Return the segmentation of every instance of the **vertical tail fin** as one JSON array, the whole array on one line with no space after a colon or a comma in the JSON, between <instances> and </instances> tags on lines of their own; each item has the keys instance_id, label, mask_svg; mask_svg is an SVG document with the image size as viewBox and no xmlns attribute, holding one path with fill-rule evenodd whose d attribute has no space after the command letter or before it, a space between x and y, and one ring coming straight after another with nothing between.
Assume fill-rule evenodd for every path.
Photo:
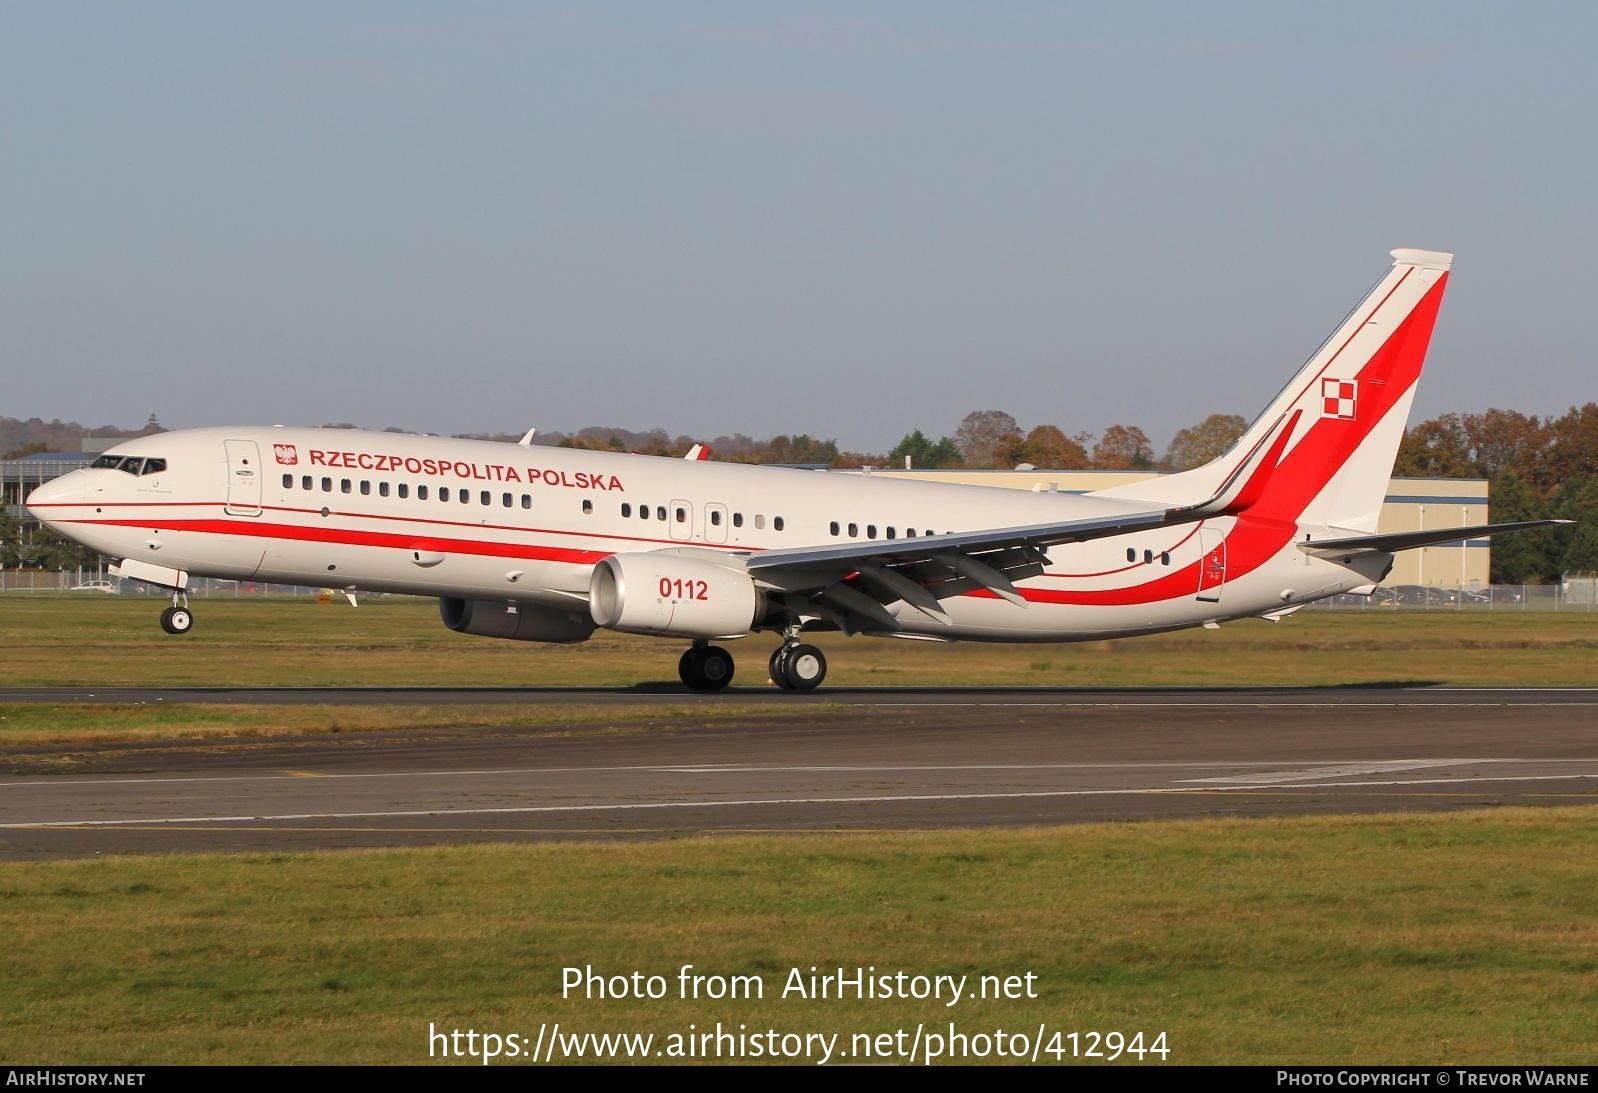
<instances>
[{"instance_id":1,"label":"vertical tail fin","mask_svg":"<svg viewBox=\"0 0 1598 1093\"><path fill-rule=\"evenodd\" d=\"M1104 491L1105 495L1176 502L1210 496L1278 421L1295 412L1299 415L1266 490L1251 508L1253 515L1268 519L1374 532L1454 256L1448 253L1403 249L1391 252L1395 263L1224 456L1200 468L1137 485Z\"/></svg>"}]
</instances>

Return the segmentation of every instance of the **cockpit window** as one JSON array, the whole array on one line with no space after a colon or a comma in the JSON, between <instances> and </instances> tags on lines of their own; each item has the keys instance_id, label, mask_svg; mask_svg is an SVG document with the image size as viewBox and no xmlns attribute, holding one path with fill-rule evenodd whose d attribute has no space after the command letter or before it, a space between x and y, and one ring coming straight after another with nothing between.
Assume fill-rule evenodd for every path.
<instances>
[{"instance_id":1,"label":"cockpit window","mask_svg":"<svg viewBox=\"0 0 1598 1093\"><path fill-rule=\"evenodd\" d=\"M91 464L91 468L118 469L135 476L155 474L165 472L167 465L165 459L105 454L96 458Z\"/></svg>"}]
</instances>

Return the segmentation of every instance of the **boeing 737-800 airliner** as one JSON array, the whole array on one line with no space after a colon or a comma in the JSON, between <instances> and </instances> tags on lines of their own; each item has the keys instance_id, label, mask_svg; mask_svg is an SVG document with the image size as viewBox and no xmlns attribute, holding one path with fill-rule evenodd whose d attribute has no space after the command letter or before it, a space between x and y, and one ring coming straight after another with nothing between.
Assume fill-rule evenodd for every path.
<instances>
[{"instance_id":1,"label":"boeing 737-800 airliner","mask_svg":"<svg viewBox=\"0 0 1598 1093\"><path fill-rule=\"evenodd\" d=\"M826 659L801 636L817 629L921 639L1056 642L1152 633L1252 616L1280 617L1318 598L1370 591L1389 572L1394 551L1535 525L1497 525L1381 535L1376 523L1449 273L1450 254L1398 249L1390 269L1227 454L1205 467L1077 497L814 471L374 432L268 427L195 429L136 438L33 492L26 504L51 529L119 560L113 571L172 591L161 625L171 634L187 633L193 622L184 593L192 575L437 596L444 625L462 633L540 642L582 642L599 627L688 641L679 672L692 689L719 690L733 679L733 657L712 642L764 631L782 635L769 676L781 688L809 691L825 678Z\"/></svg>"}]
</instances>

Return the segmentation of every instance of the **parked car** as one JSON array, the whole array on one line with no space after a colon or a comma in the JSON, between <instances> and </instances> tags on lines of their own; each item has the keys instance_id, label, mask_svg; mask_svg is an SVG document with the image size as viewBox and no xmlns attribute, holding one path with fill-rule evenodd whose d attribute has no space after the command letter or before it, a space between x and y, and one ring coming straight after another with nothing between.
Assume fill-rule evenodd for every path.
<instances>
[{"instance_id":1,"label":"parked car","mask_svg":"<svg viewBox=\"0 0 1598 1093\"><path fill-rule=\"evenodd\" d=\"M1415 585L1397 585L1393 590L1399 603L1407 605L1448 605L1455 603L1455 592L1451 590Z\"/></svg>"},{"instance_id":2,"label":"parked car","mask_svg":"<svg viewBox=\"0 0 1598 1093\"><path fill-rule=\"evenodd\" d=\"M72 591L99 591L111 594L118 593L118 588L114 582L107 580L94 580L85 582L73 587Z\"/></svg>"}]
</instances>

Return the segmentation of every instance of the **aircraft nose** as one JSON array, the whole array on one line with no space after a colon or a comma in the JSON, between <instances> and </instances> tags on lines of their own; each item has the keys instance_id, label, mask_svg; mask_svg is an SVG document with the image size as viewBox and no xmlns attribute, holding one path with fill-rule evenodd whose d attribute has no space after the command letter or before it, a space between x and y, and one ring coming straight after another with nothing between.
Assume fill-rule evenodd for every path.
<instances>
[{"instance_id":1,"label":"aircraft nose","mask_svg":"<svg viewBox=\"0 0 1598 1093\"><path fill-rule=\"evenodd\" d=\"M24 503L31 515L42 523L50 523L52 506L82 502L86 497L79 471L74 471L38 486L28 494Z\"/></svg>"}]
</instances>

